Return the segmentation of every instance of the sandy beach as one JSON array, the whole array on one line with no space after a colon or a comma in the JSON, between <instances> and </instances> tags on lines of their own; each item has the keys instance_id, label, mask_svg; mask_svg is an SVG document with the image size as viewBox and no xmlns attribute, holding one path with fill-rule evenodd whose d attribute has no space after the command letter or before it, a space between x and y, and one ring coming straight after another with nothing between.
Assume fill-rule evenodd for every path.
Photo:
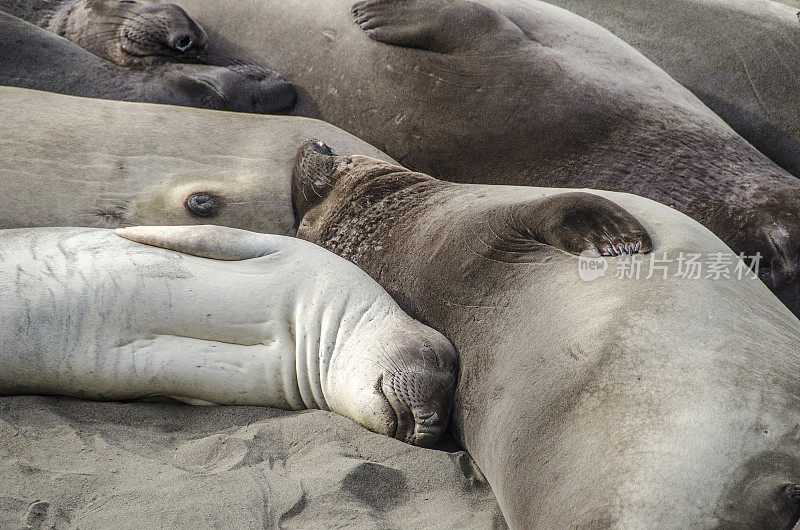
<instances>
[{"instance_id":1,"label":"sandy beach","mask_svg":"<svg viewBox=\"0 0 800 530\"><path fill-rule=\"evenodd\" d=\"M436 450L415 447L369 431L347 419L324 411L289 412L260 407L200 407L167 402L104 403L57 397L21 396L0 398L0 528L188 528L211 527L240 528L307 528L314 527L405 528L506 527L492 491L467 453L454 446Z\"/></svg>"}]
</instances>

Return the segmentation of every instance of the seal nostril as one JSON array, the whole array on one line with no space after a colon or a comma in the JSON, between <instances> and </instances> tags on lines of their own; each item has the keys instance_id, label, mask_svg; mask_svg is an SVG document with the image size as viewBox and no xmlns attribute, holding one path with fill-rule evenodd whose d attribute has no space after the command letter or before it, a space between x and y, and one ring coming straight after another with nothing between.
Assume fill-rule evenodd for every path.
<instances>
[{"instance_id":1,"label":"seal nostril","mask_svg":"<svg viewBox=\"0 0 800 530\"><path fill-rule=\"evenodd\" d=\"M316 139L313 143L315 149L318 153L329 156L339 156L339 153L330 147L326 144Z\"/></svg>"},{"instance_id":2,"label":"seal nostril","mask_svg":"<svg viewBox=\"0 0 800 530\"><path fill-rule=\"evenodd\" d=\"M175 49L182 53L184 53L192 47L193 43L192 37L187 36L183 36L185 37L180 38L176 41L174 45Z\"/></svg>"},{"instance_id":3,"label":"seal nostril","mask_svg":"<svg viewBox=\"0 0 800 530\"><path fill-rule=\"evenodd\" d=\"M213 195L206 193L198 193L189 196L186 201L186 206L191 213L199 217L210 217L216 214L219 203L218 198Z\"/></svg>"},{"instance_id":4,"label":"seal nostril","mask_svg":"<svg viewBox=\"0 0 800 530\"><path fill-rule=\"evenodd\" d=\"M800 506L800 484L788 484L783 487L781 494L786 501L791 504Z\"/></svg>"}]
</instances>

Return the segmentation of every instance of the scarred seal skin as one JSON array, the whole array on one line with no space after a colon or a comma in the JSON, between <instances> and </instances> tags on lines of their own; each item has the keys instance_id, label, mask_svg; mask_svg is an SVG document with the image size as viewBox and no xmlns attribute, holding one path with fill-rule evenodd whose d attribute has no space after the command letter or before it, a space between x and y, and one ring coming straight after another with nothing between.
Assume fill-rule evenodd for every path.
<instances>
[{"instance_id":1,"label":"scarred seal skin","mask_svg":"<svg viewBox=\"0 0 800 530\"><path fill-rule=\"evenodd\" d=\"M176 0L209 33L209 56L241 55L277 69L300 87L296 114L320 117L377 147L407 167L447 180L460 182L602 189L633 193L667 204L701 222L736 252L762 256L759 276L792 311L800 311L800 182L754 148L692 94L630 46L597 25L546 2L499 0L374 0L355 4L350 0L329 0L323 11L316 0L259 0L221 4L214 0Z\"/></svg>"},{"instance_id":2,"label":"scarred seal skin","mask_svg":"<svg viewBox=\"0 0 800 530\"><path fill-rule=\"evenodd\" d=\"M792 528L800 518L800 405L795 367L800 363L800 323L754 275L689 278L681 275L681 259L693 254L737 264L737 256L706 228L669 207L634 195L586 190L453 184L367 157L335 155L312 141L299 151L292 188L299 219L298 235L348 258L378 281L410 315L443 332L459 351L459 375L453 411L453 432L483 471L511 528ZM637 254L588 258L604 263L606 272L586 281L577 252L591 248L637 248Z\"/></svg>"},{"instance_id":3,"label":"scarred seal skin","mask_svg":"<svg viewBox=\"0 0 800 530\"><path fill-rule=\"evenodd\" d=\"M195 404L261 405L290 409L318 408L342 414L374 431L416 445L434 445L447 428L454 389L457 360L453 347L444 336L408 317L382 288L354 265L310 243L297 239L208 225L184 227L132 227L115 231L99 229L51 228L6 230L0 233L4 259L0 265L1 315L7 331L0 339L0 394L42 393L102 400L121 400L152 396L165 396Z\"/></svg>"}]
</instances>

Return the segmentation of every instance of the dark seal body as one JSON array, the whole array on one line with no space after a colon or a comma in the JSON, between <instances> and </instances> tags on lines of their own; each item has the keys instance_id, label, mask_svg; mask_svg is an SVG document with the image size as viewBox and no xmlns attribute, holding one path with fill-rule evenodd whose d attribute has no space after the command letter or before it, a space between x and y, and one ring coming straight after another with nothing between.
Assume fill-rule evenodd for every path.
<instances>
[{"instance_id":1,"label":"dark seal body","mask_svg":"<svg viewBox=\"0 0 800 530\"><path fill-rule=\"evenodd\" d=\"M627 229L643 225L653 242L652 254L642 256L642 276L616 278L621 257L607 258L608 272L587 282L579 273L579 258L548 237L563 233L570 217L547 227L538 219L543 204L568 195L569 190L445 183L395 166L360 157L338 165L334 173L295 171L294 196L302 218L298 235L345 256L379 281L409 313L448 336L458 350L460 369L454 409L454 432L487 477L510 528L792 528L800 517L800 411L795 368L800 360L800 322L755 278L686 279L676 275L680 253L735 255L706 228L666 206L627 194L591 191L628 212ZM665 271L647 277L648 259L670 260ZM589 230L598 219L582 211L583 230ZM322 195L308 204L313 189Z\"/></svg>"},{"instance_id":2,"label":"dark seal body","mask_svg":"<svg viewBox=\"0 0 800 530\"><path fill-rule=\"evenodd\" d=\"M796 176L800 176L800 106L797 63L800 58L800 24L796 3L794 8L770 1L734 0L676 0L665 2L654 0L548 0L553 3L602 25L633 46L689 89L747 140L778 164Z\"/></svg>"},{"instance_id":3,"label":"dark seal body","mask_svg":"<svg viewBox=\"0 0 800 530\"><path fill-rule=\"evenodd\" d=\"M179 4L209 32L209 52L242 57L274 66L304 90L297 111L325 119L385 151L406 166L450 181L607 189L638 194L672 206L704 224L738 252L763 254L761 277L794 311L800 307L798 280L800 261L800 183L745 141L694 96L638 52L594 23L543 2L484 1L480 2L386 1L376 4L381 16L369 17L370 10L363 6L357 15L371 36L354 24L350 0L330 0L322 10L314 0L260 0L222 5L210 0L179 0ZM373 41L368 36L406 44L402 46Z\"/></svg>"}]
</instances>

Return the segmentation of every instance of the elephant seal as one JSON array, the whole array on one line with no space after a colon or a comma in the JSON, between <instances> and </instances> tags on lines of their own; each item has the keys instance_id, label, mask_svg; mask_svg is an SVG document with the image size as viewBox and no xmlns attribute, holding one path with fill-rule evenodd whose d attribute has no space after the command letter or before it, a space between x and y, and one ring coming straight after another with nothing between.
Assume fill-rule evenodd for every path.
<instances>
[{"instance_id":1,"label":"elephant seal","mask_svg":"<svg viewBox=\"0 0 800 530\"><path fill-rule=\"evenodd\" d=\"M71 41L97 56L123 66L141 66L173 60L196 59L204 52L207 44L207 34L182 8L162 0L66 0L55 3L51 0L3 0L0 8L10 14L31 22Z\"/></svg>"},{"instance_id":2,"label":"elephant seal","mask_svg":"<svg viewBox=\"0 0 800 530\"><path fill-rule=\"evenodd\" d=\"M793 67L800 55L797 45L797 36L800 31L797 7L793 8L773 2L740 0L680 0L668 2L641 0L547 0L552 4L563 7L605 27L637 49L691 91L757 149L795 176L800 176L800 104L797 97L797 73Z\"/></svg>"},{"instance_id":3,"label":"elephant seal","mask_svg":"<svg viewBox=\"0 0 800 530\"><path fill-rule=\"evenodd\" d=\"M351 14L351 0L330 0L322 11L315 0L259 0L222 4L213 0L176 0L209 33L209 56L235 56L275 67L302 89L295 113L319 116L387 153L407 167L450 181L600 189L633 193L670 205L698 220L738 252L762 255L761 279L794 311L800 311L800 183L745 141L692 94L630 46L597 25L560 8L539 1L487 0L380 0L358 4Z\"/></svg>"},{"instance_id":4,"label":"elephant seal","mask_svg":"<svg viewBox=\"0 0 800 530\"><path fill-rule=\"evenodd\" d=\"M136 227L117 230L127 241L104 229L48 228L7 230L0 233L4 255L0 270L2 313L7 332L1 339L0 393L7 395L30 393L62 395L101 400L123 400L148 396L165 396L195 404L261 405L293 410L316 408L340 413L372 430L417 445L436 444L448 422L457 361L452 345L440 334L405 315L386 292L354 265L312 244L297 239L209 225L189 227Z\"/></svg>"},{"instance_id":5,"label":"elephant seal","mask_svg":"<svg viewBox=\"0 0 800 530\"><path fill-rule=\"evenodd\" d=\"M223 113L180 107L88 99L10 87L0 87L0 106L3 110L3 133L0 137L0 190L5 205L0 211L0 228L55 226L115 227L142 224L152 225L217 224L261 232L293 235L295 219L292 209L290 181L297 146L309 137L328 136L335 139L344 154L365 152L377 157L386 156L360 140L324 122L302 118Z\"/></svg>"},{"instance_id":6,"label":"elephant seal","mask_svg":"<svg viewBox=\"0 0 800 530\"><path fill-rule=\"evenodd\" d=\"M81 48L40 28L0 11L0 84L88 97L189 106L220 110L269 114L288 110L293 106L296 95L293 86L277 73L254 65L237 65L226 67L195 64L166 64L137 69L121 67L101 59Z\"/></svg>"},{"instance_id":7,"label":"elephant seal","mask_svg":"<svg viewBox=\"0 0 800 530\"><path fill-rule=\"evenodd\" d=\"M610 257L576 256L550 238L560 227L543 224L540 208L573 190L449 183L366 157L334 157L309 144L298 154L294 185L300 222L298 234L351 260L380 283L410 315L447 335L459 353L459 375L453 410L454 433L486 475L510 528L679 528L734 527L791 528L800 517L800 408L796 372L800 357L800 323L753 274L735 275L736 255L705 227L669 207L629 194L587 191L627 210L628 227L640 222L653 241L651 254ZM710 264L698 278L676 275L694 253L731 264L727 277L706 277ZM606 273L582 279L581 263L588 259L605 263ZM576 240L582 231L591 235L592 223L572 227ZM638 259L641 276L626 276Z\"/></svg>"}]
</instances>

